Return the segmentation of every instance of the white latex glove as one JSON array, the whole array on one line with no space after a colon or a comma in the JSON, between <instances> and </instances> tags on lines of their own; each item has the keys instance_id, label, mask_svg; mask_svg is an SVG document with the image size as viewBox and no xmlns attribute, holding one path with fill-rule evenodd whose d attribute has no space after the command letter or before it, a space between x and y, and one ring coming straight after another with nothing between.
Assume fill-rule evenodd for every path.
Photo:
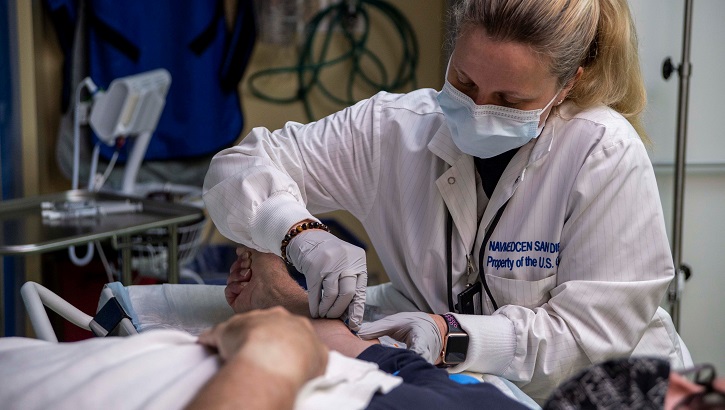
<instances>
[{"instance_id":1,"label":"white latex glove","mask_svg":"<svg viewBox=\"0 0 725 410\"><path fill-rule=\"evenodd\" d=\"M365 303L365 293L367 281L366 255L364 250L346 242L323 230L306 230L295 236L288 244L286 250L287 257L306 278L311 317L339 318L346 313L348 327L356 332L362 323Z\"/></svg>"},{"instance_id":2,"label":"white latex glove","mask_svg":"<svg viewBox=\"0 0 725 410\"><path fill-rule=\"evenodd\" d=\"M358 336L363 339L370 339L384 336L388 336L396 340L406 343L408 348L422 356L428 362L434 364L439 360L442 349L442 337L438 326L429 314L420 312L403 312L394 314L373 322L364 323L358 332Z\"/></svg>"}]
</instances>

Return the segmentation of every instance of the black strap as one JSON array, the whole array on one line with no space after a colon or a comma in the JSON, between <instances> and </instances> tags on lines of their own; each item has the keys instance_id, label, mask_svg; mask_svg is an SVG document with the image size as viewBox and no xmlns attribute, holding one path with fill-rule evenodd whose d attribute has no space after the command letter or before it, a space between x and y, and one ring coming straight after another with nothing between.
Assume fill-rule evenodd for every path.
<instances>
[{"instance_id":1,"label":"black strap","mask_svg":"<svg viewBox=\"0 0 725 410\"><path fill-rule=\"evenodd\" d=\"M453 224L452 217L448 208L446 208L447 214L447 223L446 228L447 236L447 248L446 252L448 277L447 278L447 290L449 309L450 312L457 311L454 308L452 293L452 230Z\"/></svg>"},{"instance_id":2,"label":"black strap","mask_svg":"<svg viewBox=\"0 0 725 410\"><path fill-rule=\"evenodd\" d=\"M243 76L251 57L257 37L257 29L258 25L256 20L253 0L239 0L237 3L237 15L231 35L231 39L228 45L220 72L221 76L221 83L224 90L231 91L236 91L239 82Z\"/></svg>"},{"instance_id":3,"label":"black strap","mask_svg":"<svg viewBox=\"0 0 725 410\"><path fill-rule=\"evenodd\" d=\"M136 63L139 61L141 50L139 46L127 38L121 33L91 12L89 16L89 20L97 35L124 55L130 60Z\"/></svg>"},{"instance_id":4,"label":"black strap","mask_svg":"<svg viewBox=\"0 0 725 410\"><path fill-rule=\"evenodd\" d=\"M202 54L213 42L217 35L217 28L220 22L224 20L224 11L222 2L217 1L214 14L207 27L188 44L188 48L195 54L198 56Z\"/></svg>"},{"instance_id":5,"label":"black strap","mask_svg":"<svg viewBox=\"0 0 725 410\"><path fill-rule=\"evenodd\" d=\"M125 317L130 319L130 317L115 297L111 297L99 311L90 323L89 326L96 337L105 337L110 335L114 335L114 331Z\"/></svg>"},{"instance_id":6,"label":"black strap","mask_svg":"<svg viewBox=\"0 0 725 410\"><path fill-rule=\"evenodd\" d=\"M498 306L494 299L486 281L482 262L486 247L491 235L495 229L510 199L500 207L491 223L490 227L486 232L480 249L479 258L479 278L495 310L497 310ZM447 248L446 252L448 276L447 277L447 291L449 308L451 312L457 311L454 307L452 292L452 233L453 223L451 214L446 206L447 218L446 230L447 234Z\"/></svg>"},{"instance_id":7,"label":"black strap","mask_svg":"<svg viewBox=\"0 0 725 410\"><path fill-rule=\"evenodd\" d=\"M508 199L498 210L489 228L486 232L479 253L479 279L481 282L488 297L493 305L494 311L498 309L498 306L488 286L483 268L483 259L486 247L494 230L498 223L509 201Z\"/></svg>"}]
</instances>

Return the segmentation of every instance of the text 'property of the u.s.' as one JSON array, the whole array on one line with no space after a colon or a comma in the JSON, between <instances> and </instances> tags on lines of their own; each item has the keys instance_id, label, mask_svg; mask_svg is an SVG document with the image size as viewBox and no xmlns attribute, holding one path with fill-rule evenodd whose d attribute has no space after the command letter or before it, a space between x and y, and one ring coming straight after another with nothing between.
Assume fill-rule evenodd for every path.
<instances>
[{"instance_id":1,"label":"text 'property of the u.s.'","mask_svg":"<svg viewBox=\"0 0 725 410\"><path fill-rule=\"evenodd\" d=\"M491 241L487 244L489 253L517 253L522 255L516 255L512 257L498 258L493 255L489 255L486 259L486 267L491 268L496 270L501 269L513 270L515 268L531 268L550 269L558 266L560 261L559 254L560 242L536 241Z\"/></svg>"}]
</instances>

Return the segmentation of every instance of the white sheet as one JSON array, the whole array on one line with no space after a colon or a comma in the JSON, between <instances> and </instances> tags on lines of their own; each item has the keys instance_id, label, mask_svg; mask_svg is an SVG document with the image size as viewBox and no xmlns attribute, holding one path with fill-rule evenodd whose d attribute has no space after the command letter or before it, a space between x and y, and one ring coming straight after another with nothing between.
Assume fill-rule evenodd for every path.
<instances>
[{"instance_id":1,"label":"white sheet","mask_svg":"<svg viewBox=\"0 0 725 410\"><path fill-rule=\"evenodd\" d=\"M220 367L218 357L196 343L196 337L180 331L170 330L155 330L129 337L99 338L70 343L56 343L24 338L0 338L0 404L3 408L32 409L178 409L183 408ZM325 376L308 383L298 396L296 408L301 409L331 408L326 404L345 403L344 409L364 408L377 390L388 392L401 382L400 378L386 374L372 364L348 358L332 351Z\"/></svg>"},{"instance_id":2,"label":"white sheet","mask_svg":"<svg viewBox=\"0 0 725 410\"><path fill-rule=\"evenodd\" d=\"M151 285L123 287L119 282L107 285L112 288L115 296L120 299L134 319L135 324L140 332L158 329L178 329L196 335L203 330L227 319L234 313L226 303L223 296L224 286L214 285ZM510 397L533 409L540 409L539 405L511 382L501 377L485 374L465 372L481 381L491 383ZM349 393L340 396L350 402L352 394L357 392L356 388L363 385L359 382L346 384L353 387ZM308 403L320 403L313 400L334 400L336 396L314 394ZM347 407L340 407L333 405L313 408L351 408L349 402ZM370 317L370 312L366 309L367 320L374 320L380 317ZM377 311L378 316L391 312ZM364 389L360 389L364 396L369 393ZM354 364L362 363L358 361L350 361ZM305 392L312 392L308 388ZM317 387L324 390L322 386Z\"/></svg>"},{"instance_id":3,"label":"white sheet","mask_svg":"<svg viewBox=\"0 0 725 410\"><path fill-rule=\"evenodd\" d=\"M114 282L107 285L133 319L134 324L139 332L158 329L172 329L183 330L193 335L197 335L215 324L222 322L233 316L234 312L225 300L224 293L225 286L215 285L198 285L170 284L131 286L125 287L118 282ZM105 302L102 298L101 303Z\"/></svg>"}]
</instances>

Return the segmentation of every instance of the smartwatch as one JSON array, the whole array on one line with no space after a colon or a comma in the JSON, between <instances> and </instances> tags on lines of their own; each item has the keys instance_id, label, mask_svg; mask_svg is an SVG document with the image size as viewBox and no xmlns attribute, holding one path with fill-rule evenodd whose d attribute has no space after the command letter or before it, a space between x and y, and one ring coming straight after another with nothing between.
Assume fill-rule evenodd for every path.
<instances>
[{"instance_id":1,"label":"smartwatch","mask_svg":"<svg viewBox=\"0 0 725 410\"><path fill-rule=\"evenodd\" d=\"M452 366L464 362L466 358L469 342L469 335L461 328L459 323L455 317L449 313L445 314L441 315L447 323L448 331L446 338L445 347L442 352L442 364L446 366Z\"/></svg>"}]
</instances>

